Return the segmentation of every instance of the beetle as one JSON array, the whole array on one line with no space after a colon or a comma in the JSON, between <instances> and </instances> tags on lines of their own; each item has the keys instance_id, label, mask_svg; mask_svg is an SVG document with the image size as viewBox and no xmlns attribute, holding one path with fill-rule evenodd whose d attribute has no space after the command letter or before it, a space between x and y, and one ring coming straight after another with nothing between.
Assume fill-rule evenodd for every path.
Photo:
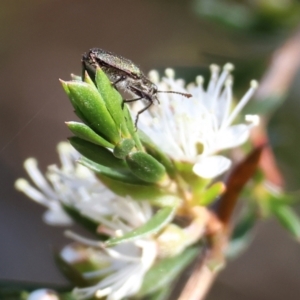
<instances>
[{"instance_id":1,"label":"beetle","mask_svg":"<svg viewBox=\"0 0 300 300\"><path fill-rule=\"evenodd\" d=\"M148 102L146 106L137 113L135 124L135 128L137 126L139 115L148 109L153 104L155 100L159 103L157 96L157 93L174 93L190 98L191 94L172 91L159 91L156 85L147 78L144 74L131 60L99 48L92 48L87 53L83 54L82 59L83 72L82 77L83 77L86 70L92 79L95 77L96 68L99 67L105 72L114 87L118 90L119 88L124 90L137 97L133 99L123 99L122 107L126 103L128 103L144 99Z\"/></svg>"}]
</instances>

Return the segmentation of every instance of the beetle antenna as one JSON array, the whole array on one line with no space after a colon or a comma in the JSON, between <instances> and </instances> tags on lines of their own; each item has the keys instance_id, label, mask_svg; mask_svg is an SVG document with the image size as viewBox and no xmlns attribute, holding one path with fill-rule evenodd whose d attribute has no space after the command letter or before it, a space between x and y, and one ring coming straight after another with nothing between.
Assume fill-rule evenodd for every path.
<instances>
[{"instance_id":1,"label":"beetle antenna","mask_svg":"<svg viewBox=\"0 0 300 300\"><path fill-rule=\"evenodd\" d=\"M188 98L192 97L192 95L188 93L184 93L172 91L158 91L155 93L172 93L181 95Z\"/></svg>"}]
</instances>

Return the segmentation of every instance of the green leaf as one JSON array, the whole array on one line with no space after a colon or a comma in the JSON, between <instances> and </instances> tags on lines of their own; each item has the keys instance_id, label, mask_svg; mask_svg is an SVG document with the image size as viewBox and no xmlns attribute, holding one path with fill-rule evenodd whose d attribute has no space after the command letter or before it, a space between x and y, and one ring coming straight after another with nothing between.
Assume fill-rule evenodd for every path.
<instances>
[{"instance_id":1,"label":"green leaf","mask_svg":"<svg viewBox=\"0 0 300 300\"><path fill-rule=\"evenodd\" d=\"M170 297L171 291L171 287L167 286L169 287L165 287L148 296L147 295L147 300L164 300L168 299L169 295Z\"/></svg>"},{"instance_id":2,"label":"green leaf","mask_svg":"<svg viewBox=\"0 0 300 300\"><path fill-rule=\"evenodd\" d=\"M233 259L239 255L243 251L248 247L252 240L254 235L253 232L254 227L258 218L254 205L250 205L246 207L237 221L232 234L231 239L228 246L226 250L226 257Z\"/></svg>"},{"instance_id":3,"label":"green leaf","mask_svg":"<svg viewBox=\"0 0 300 300\"><path fill-rule=\"evenodd\" d=\"M294 211L292 208L287 205L278 203L273 203L273 204L271 208L273 213L284 228L288 230L293 237L300 241L300 220L298 216Z\"/></svg>"},{"instance_id":4,"label":"green leaf","mask_svg":"<svg viewBox=\"0 0 300 300\"><path fill-rule=\"evenodd\" d=\"M114 87L101 68L98 67L96 70L95 80L98 90L106 104L107 109L117 125L120 129L123 137L128 138L130 137L129 131L128 131L123 112L122 107L123 100L121 96Z\"/></svg>"},{"instance_id":5,"label":"green leaf","mask_svg":"<svg viewBox=\"0 0 300 300\"><path fill-rule=\"evenodd\" d=\"M193 172L193 165L191 162L183 161L174 161L175 166L177 171L184 180L186 182L191 186L193 190L193 194L198 195L202 195L202 194L205 189L209 184L211 181L211 179L205 179L200 177Z\"/></svg>"},{"instance_id":6,"label":"green leaf","mask_svg":"<svg viewBox=\"0 0 300 300\"><path fill-rule=\"evenodd\" d=\"M127 127L131 135L135 142L136 146L138 150L143 152L144 150L141 142L139 137L137 133L137 129L136 129L132 119L131 115L127 106L128 105L124 105L123 112L124 112L125 120Z\"/></svg>"},{"instance_id":7,"label":"green leaf","mask_svg":"<svg viewBox=\"0 0 300 300\"><path fill-rule=\"evenodd\" d=\"M123 171L123 172L118 171L101 165L94 162L90 160L85 157L83 157L78 160L78 164L79 163L87 167L93 171L97 174L101 174L114 180L127 183L139 185L150 185L136 177L130 172Z\"/></svg>"},{"instance_id":8,"label":"green leaf","mask_svg":"<svg viewBox=\"0 0 300 300\"><path fill-rule=\"evenodd\" d=\"M143 238L150 235L158 233L162 228L170 222L173 218L177 207L173 206L174 207L166 207L162 208L156 212L156 213L150 220L140 227L132 231L125 234L121 237L117 237L110 239L104 243L108 247L116 245L120 243L128 242L131 241Z\"/></svg>"},{"instance_id":9,"label":"green leaf","mask_svg":"<svg viewBox=\"0 0 300 300\"><path fill-rule=\"evenodd\" d=\"M114 148L114 145L109 142L100 136L88 126L86 124L78 122L70 121L72 122L66 122L66 124L73 134L82 139L101 146L103 147Z\"/></svg>"},{"instance_id":10,"label":"green leaf","mask_svg":"<svg viewBox=\"0 0 300 300\"><path fill-rule=\"evenodd\" d=\"M130 139L125 139L121 141L120 141L115 147L113 152L114 156L118 158L123 159L130 153L133 148L134 148L135 144L134 140Z\"/></svg>"},{"instance_id":11,"label":"green leaf","mask_svg":"<svg viewBox=\"0 0 300 300\"><path fill-rule=\"evenodd\" d=\"M166 174L165 169L165 167L149 154L142 152L134 152L129 154L126 158L126 163L127 161L128 166L134 175L143 180L147 182L155 183L158 182L163 179L163 178Z\"/></svg>"},{"instance_id":12,"label":"green leaf","mask_svg":"<svg viewBox=\"0 0 300 300\"><path fill-rule=\"evenodd\" d=\"M62 258L60 254L56 253L54 255L55 261L58 267L65 276L74 284L79 287L84 287L89 285L89 283L76 268L67 262Z\"/></svg>"},{"instance_id":13,"label":"green leaf","mask_svg":"<svg viewBox=\"0 0 300 300\"><path fill-rule=\"evenodd\" d=\"M145 133L139 130L138 129L138 134L142 143L145 147L148 154L149 154L159 161L162 165L164 165L167 171L171 178L174 178L176 173L176 169L170 158L157 147Z\"/></svg>"},{"instance_id":14,"label":"green leaf","mask_svg":"<svg viewBox=\"0 0 300 300\"><path fill-rule=\"evenodd\" d=\"M99 225L99 223L97 223L91 219L88 218L82 215L76 208L66 205L65 205L62 203L63 208L70 217L78 224L80 224L85 228L94 234L95 234Z\"/></svg>"},{"instance_id":15,"label":"green leaf","mask_svg":"<svg viewBox=\"0 0 300 300\"><path fill-rule=\"evenodd\" d=\"M87 71L86 70L84 76L83 81L91 86L95 87L96 88L95 82L92 80Z\"/></svg>"},{"instance_id":16,"label":"green leaf","mask_svg":"<svg viewBox=\"0 0 300 300\"><path fill-rule=\"evenodd\" d=\"M263 116L270 116L273 112L277 110L278 107L282 104L286 97L286 95L275 95L275 94L263 99L256 99L253 101L249 101L247 105L244 109L243 112L245 115L250 114L255 114Z\"/></svg>"},{"instance_id":17,"label":"green leaf","mask_svg":"<svg viewBox=\"0 0 300 300\"><path fill-rule=\"evenodd\" d=\"M74 81L80 81L81 82L82 81L82 77L72 73L71 75L71 79Z\"/></svg>"},{"instance_id":18,"label":"green leaf","mask_svg":"<svg viewBox=\"0 0 300 300\"><path fill-rule=\"evenodd\" d=\"M67 82L60 80L61 84L62 84L63 88L67 95L74 109L76 114L83 122L88 123L88 121L80 110L79 106L76 103L76 102L71 94L67 84Z\"/></svg>"},{"instance_id":19,"label":"green leaf","mask_svg":"<svg viewBox=\"0 0 300 300\"><path fill-rule=\"evenodd\" d=\"M98 178L110 189L116 194L121 196L125 196L129 195L136 200L142 200L140 201L146 200L160 207L174 205L179 201L176 195L167 192L162 188L158 186L152 184L144 185L127 183L123 181L115 180L109 176L104 175L100 174L97 174Z\"/></svg>"},{"instance_id":20,"label":"green leaf","mask_svg":"<svg viewBox=\"0 0 300 300\"><path fill-rule=\"evenodd\" d=\"M78 137L70 137L69 140L73 147L81 154L91 160L99 164L110 168L121 169L128 169L126 164L125 161L117 158L107 149L84 140Z\"/></svg>"},{"instance_id":21,"label":"green leaf","mask_svg":"<svg viewBox=\"0 0 300 300\"><path fill-rule=\"evenodd\" d=\"M199 248L194 247L187 249L182 253L174 257L164 259L155 264L146 274L141 288L138 295L142 297L153 293L159 290L164 289L168 289L169 286L185 268L189 265L199 252Z\"/></svg>"},{"instance_id":22,"label":"green leaf","mask_svg":"<svg viewBox=\"0 0 300 300\"><path fill-rule=\"evenodd\" d=\"M77 300L73 294L72 292L68 292L66 293L60 294L59 299L60 300Z\"/></svg>"},{"instance_id":23,"label":"green leaf","mask_svg":"<svg viewBox=\"0 0 300 300\"><path fill-rule=\"evenodd\" d=\"M225 191L226 187L224 183L222 182L217 182L213 184L208 188L208 189L204 191L202 196L200 199L200 205L205 206L209 205L210 204Z\"/></svg>"},{"instance_id":24,"label":"green leaf","mask_svg":"<svg viewBox=\"0 0 300 300\"><path fill-rule=\"evenodd\" d=\"M105 103L101 96L98 92L96 88L84 82L66 82L71 96L70 99L73 99L80 111L84 116L85 120L88 120L88 125L94 130L102 136L109 141L114 144L118 143L120 137L119 130L106 107Z\"/></svg>"}]
</instances>

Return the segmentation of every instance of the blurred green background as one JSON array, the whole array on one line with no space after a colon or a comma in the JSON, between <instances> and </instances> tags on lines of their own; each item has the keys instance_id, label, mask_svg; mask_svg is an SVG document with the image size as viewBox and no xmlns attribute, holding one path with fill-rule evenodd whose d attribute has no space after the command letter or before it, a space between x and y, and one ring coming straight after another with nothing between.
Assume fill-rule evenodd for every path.
<instances>
[{"instance_id":1,"label":"blurred green background","mask_svg":"<svg viewBox=\"0 0 300 300\"><path fill-rule=\"evenodd\" d=\"M63 287L69 284L56 268L52 253L68 242L63 236L63 228L48 227L42 221L43 208L31 202L13 188L15 179L26 174L21 164L29 156L37 157L44 171L46 166L58 162L55 148L57 143L70 135L63 121L76 120L71 107L57 79L69 79L70 73L81 74L80 56L91 47L100 47L131 59L146 72L153 68L173 67L188 80L193 80L194 76L212 63L222 64L229 61L236 65L236 83L242 87L254 77L259 80L268 64L274 51L300 24L299 4L289 1L230 1L228 7L221 1L188 0L184 1L132 0L115 1L93 0L88 1L78 0L33 0L25 1L1 0L0 7L0 184L0 290L10 286L40 286ZM275 221L266 221L257 225L257 236L248 250L236 260L230 263L220 275L208 298L212 300L239 299L243 300L258 299L264 300L299 299L300 287L300 246L281 229ZM300 173L300 136L299 100L300 92L300 78L298 73L290 90L286 101L274 115L269 128L272 144L289 190L298 190Z\"/></svg>"}]
</instances>

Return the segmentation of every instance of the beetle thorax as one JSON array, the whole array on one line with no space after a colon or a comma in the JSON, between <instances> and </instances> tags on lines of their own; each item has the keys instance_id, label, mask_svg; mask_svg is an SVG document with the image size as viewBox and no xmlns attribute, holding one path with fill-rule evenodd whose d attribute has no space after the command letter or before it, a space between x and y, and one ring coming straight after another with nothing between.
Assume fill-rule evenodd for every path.
<instances>
[{"instance_id":1,"label":"beetle thorax","mask_svg":"<svg viewBox=\"0 0 300 300\"><path fill-rule=\"evenodd\" d=\"M153 100L154 93L155 95L157 90L157 89L156 85L152 83L149 79L143 75L141 76L135 76L137 77L131 76L127 76L126 80L120 82L117 86L129 92L134 96L139 96L137 97L145 98L151 101Z\"/></svg>"}]
</instances>

